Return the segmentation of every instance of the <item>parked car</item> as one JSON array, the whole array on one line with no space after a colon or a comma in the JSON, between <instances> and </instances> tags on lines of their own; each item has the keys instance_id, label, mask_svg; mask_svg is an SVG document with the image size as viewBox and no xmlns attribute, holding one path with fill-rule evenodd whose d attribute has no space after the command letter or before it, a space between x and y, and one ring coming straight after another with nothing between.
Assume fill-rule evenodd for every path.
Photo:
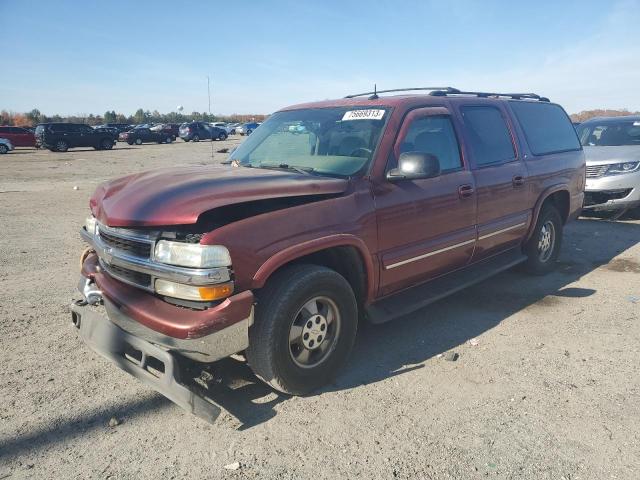
<instances>
[{"instance_id":1,"label":"parked car","mask_svg":"<svg viewBox=\"0 0 640 480\"><path fill-rule=\"evenodd\" d=\"M151 127L150 130L155 131L159 131L164 133L170 135L173 141L175 141L179 135L179 124L173 124L169 123L167 124L161 124Z\"/></svg>"},{"instance_id":2,"label":"parked car","mask_svg":"<svg viewBox=\"0 0 640 480\"><path fill-rule=\"evenodd\" d=\"M594 118L580 124L578 128L578 133L581 143L584 147L587 162L586 177L585 200L584 209L598 211L611 211L618 210L622 212L640 205L640 116L624 116L607 118Z\"/></svg>"},{"instance_id":3,"label":"parked car","mask_svg":"<svg viewBox=\"0 0 640 480\"><path fill-rule=\"evenodd\" d=\"M101 126L93 126L94 130L98 130L103 132L107 132L114 136L116 139L120 133L117 128L113 127Z\"/></svg>"},{"instance_id":4,"label":"parked car","mask_svg":"<svg viewBox=\"0 0 640 480\"><path fill-rule=\"evenodd\" d=\"M188 123L185 123L180 126L179 131L180 137L186 142L192 141L196 142L207 139L216 140L225 140L228 138L228 134L223 130L219 128L210 126L208 123L202 122L192 122Z\"/></svg>"},{"instance_id":5,"label":"parked car","mask_svg":"<svg viewBox=\"0 0 640 480\"><path fill-rule=\"evenodd\" d=\"M14 146L10 140L6 138L0 138L0 154L5 154L13 150L14 150Z\"/></svg>"},{"instance_id":6,"label":"parked car","mask_svg":"<svg viewBox=\"0 0 640 480\"><path fill-rule=\"evenodd\" d=\"M326 384L344 365L354 342L359 318L378 323L398 318L491 275L520 264L535 275L552 271L560 250L563 226L581 212L585 174L584 153L567 114L560 106L533 94L485 94L446 89L427 95L388 96L367 95L288 108L271 115L257 134L233 151L226 166L212 165L139 173L100 185L90 200L91 212L81 233L94 251L83 255L80 288L83 299L72 306L72 319L84 341L94 350L193 413L211 421L219 411L200 386L186 381L195 376L213 389L211 363L241 351L257 376L275 389L288 394L304 394ZM306 132L291 133L289 125L305 125ZM486 283L487 297L501 297Z\"/></svg>"},{"instance_id":7,"label":"parked car","mask_svg":"<svg viewBox=\"0 0 640 480\"><path fill-rule=\"evenodd\" d=\"M118 135L123 132L129 130L133 128L133 125L125 123L107 123L105 124L97 126L101 128L107 127L108 128L112 128L116 129Z\"/></svg>"},{"instance_id":8,"label":"parked car","mask_svg":"<svg viewBox=\"0 0 640 480\"><path fill-rule=\"evenodd\" d=\"M0 126L0 137L11 141L11 142L14 147L35 147L35 135L27 129L22 127L8 126Z\"/></svg>"},{"instance_id":9,"label":"parked car","mask_svg":"<svg viewBox=\"0 0 640 480\"><path fill-rule=\"evenodd\" d=\"M246 123L241 125L238 127L236 127L236 133L238 133L241 135L249 135L261 124L254 122L249 122L251 123Z\"/></svg>"},{"instance_id":10,"label":"parked car","mask_svg":"<svg viewBox=\"0 0 640 480\"><path fill-rule=\"evenodd\" d=\"M140 145L144 143L173 143L173 138L170 132L166 132L161 130L152 130L148 128L135 128L127 132L124 132L119 135L118 140L133 145L133 144Z\"/></svg>"},{"instance_id":11,"label":"parked car","mask_svg":"<svg viewBox=\"0 0 640 480\"><path fill-rule=\"evenodd\" d=\"M98 150L110 150L116 142L115 136L111 132L99 129L95 129L86 124L64 123L44 123L38 125L35 132L36 142L36 146L48 149L52 151L65 152L70 148L83 147L92 147Z\"/></svg>"},{"instance_id":12,"label":"parked car","mask_svg":"<svg viewBox=\"0 0 640 480\"><path fill-rule=\"evenodd\" d=\"M233 128L228 124L224 122L214 122L209 124L213 127L219 128L223 130L229 135L235 133L235 128Z\"/></svg>"}]
</instances>

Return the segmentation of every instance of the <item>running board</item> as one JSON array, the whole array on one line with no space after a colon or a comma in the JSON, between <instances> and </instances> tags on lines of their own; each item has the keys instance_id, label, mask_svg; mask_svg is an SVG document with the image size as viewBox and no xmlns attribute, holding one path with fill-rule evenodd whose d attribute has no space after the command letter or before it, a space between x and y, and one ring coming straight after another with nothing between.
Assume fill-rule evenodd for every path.
<instances>
[{"instance_id":1,"label":"running board","mask_svg":"<svg viewBox=\"0 0 640 480\"><path fill-rule=\"evenodd\" d=\"M511 268L527 260L520 246L512 249L451 273L392 295L377 302L367 307L366 312L367 318L371 323L378 324L387 322L414 312L436 301L486 279L498 273Z\"/></svg>"}]
</instances>

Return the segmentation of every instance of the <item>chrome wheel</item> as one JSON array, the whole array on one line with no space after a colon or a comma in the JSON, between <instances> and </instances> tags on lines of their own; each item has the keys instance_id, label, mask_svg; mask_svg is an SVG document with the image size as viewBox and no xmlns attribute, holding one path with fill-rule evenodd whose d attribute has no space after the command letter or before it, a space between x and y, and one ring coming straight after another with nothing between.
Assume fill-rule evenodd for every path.
<instances>
[{"instance_id":1,"label":"chrome wheel","mask_svg":"<svg viewBox=\"0 0 640 480\"><path fill-rule=\"evenodd\" d=\"M543 224L540 230L539 239L537 247L539 260L542 262L548 261L552 254L554 250L555 242L555 228L553 222L549 220Z\"/></svg>"},{"instance_id":2,"label":"chrome wheel","mask_svg":"<svg viewBox=\"0 0 640 480\"><path fill-rule=\"evenodd\" d=\"M58 141L56 144L56 150L60 152L64 152L68 149L68 145L63 141Z\"/></svg>"},{"instance_id":3,"label":"chrome wheel","mask_svg":"<svg viewBox=\"0 0 640 480\"><path fill-rule=\"evenodd\" d=\"M292 360L298 366L304 368L312 368L323 362L335 347L340 331L340 314L335 302L327 297L315 297L305 303L295 316L289 331L289 349Z\"/></svg>"}]
</instances>

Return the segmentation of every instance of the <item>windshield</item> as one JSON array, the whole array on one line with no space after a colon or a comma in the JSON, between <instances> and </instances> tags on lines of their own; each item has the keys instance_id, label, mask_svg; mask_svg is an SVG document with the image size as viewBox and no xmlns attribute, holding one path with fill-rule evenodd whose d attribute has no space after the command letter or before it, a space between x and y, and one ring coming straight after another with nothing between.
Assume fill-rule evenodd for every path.
<instances>
[{"instance_id":1,"label":"windshield","mask_svg":"<svg viewBox=\"0 0 640 480\"><path fill-rule=\"evenodd\" d=\"M360 109L351 107L306 109L278 112L271 116L251 134L229 158L243 166L268 168L272 167L295 168L321 174L344 176L351 176L363 170L370 162L387 119L387 110L382 108L368 109Z\"/></svg>"},{"instance_id":2,"label":"windshield","mask_svg":"<svg viewBox=\"0 0 640 480\"><path fill-rule=\"evenodd\" d=\"M599 124L595 122L588 124L583 124L578 127L578 133L582 146L625 146L636 145L640 146L640 121L636 120L614 121L610 121Z\"/></svg>"}]
</instances>

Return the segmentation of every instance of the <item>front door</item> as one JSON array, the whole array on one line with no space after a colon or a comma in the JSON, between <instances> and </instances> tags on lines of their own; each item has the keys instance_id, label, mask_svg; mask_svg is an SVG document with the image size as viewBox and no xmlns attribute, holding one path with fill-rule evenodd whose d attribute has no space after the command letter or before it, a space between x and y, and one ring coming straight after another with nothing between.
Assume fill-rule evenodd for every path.
<instances>
[{"instance_id":1,"label":"front door","mask_svg":"<svg viewBox=\"0 0 640 480\"><path fill-rule=\"evenodd\" d=\"M427 280L467 264L472 255L476 237L476 205L473 176L462 156L455 129L448 110L442 107L413 109L405 119L386 170L394 168L401 153L412 151L433 154L439 159L441 174L437 177L415 180L403 180L392 182L383 179L373 187L375 197L381 267L379 294L385 295L419 282Z\"/></svg>"},{"instance_id":2,"label":"front door","mask_svg":"<svg viewBox=\"0 0 640 480\"><path fill-rule=\"evenodd\" d=\"M480 260L518 244L526 234L532 214L527 169L518 151L508 113L501 106L473 104L471 101L458 107L459 117L463 123L471 156L471 161L477 195L477 211L478 239L473 260Z\"/></svg>"}]
</instances>

